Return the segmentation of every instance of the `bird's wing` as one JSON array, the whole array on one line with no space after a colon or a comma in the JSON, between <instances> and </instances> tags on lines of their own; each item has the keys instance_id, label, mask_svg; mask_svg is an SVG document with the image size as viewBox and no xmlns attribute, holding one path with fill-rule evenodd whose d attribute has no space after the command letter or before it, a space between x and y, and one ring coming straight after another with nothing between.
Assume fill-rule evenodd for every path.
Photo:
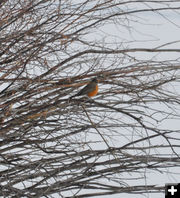
<instances>
[{"instance_id":1,"label":"bird's wing","mask_svg":"<svg viewBox=\"0 0 180 198\"><path fill-rule=\"evenodd\" d=\"M78 92L76 96L83 95L87 94L95 89L95 83L91 83L87 85L83 88L83 89Z\"/></svg>"}]
</instances>

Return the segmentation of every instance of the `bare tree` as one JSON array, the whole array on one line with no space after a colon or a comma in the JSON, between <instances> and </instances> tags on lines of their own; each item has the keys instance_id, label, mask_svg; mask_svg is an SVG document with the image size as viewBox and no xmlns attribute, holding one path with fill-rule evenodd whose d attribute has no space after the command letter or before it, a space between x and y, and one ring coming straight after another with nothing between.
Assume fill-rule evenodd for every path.
<instances>
[{"instance_id":1,"label":"bare tree","mask_svg":"<svg viewBox=\"0 0 180 198\"><path fill-rule=\"evenodd\" d=\"M179 15L180 5L179 1L151 1L139 0L135 1L95 0L85 0L81 1L73 0L1 0L0 5L0 79L1 86L0 101L0 191L0 197L89 197L125 193L137 194L150 193L164 193L164 184L156 186L145 182L148 173L167 173L169 169L179 167L180 163L179 152L179 131L169 127L163 128L162 124L170 119L174 120L179 119L179 95L175 88L179 83L179 73L180 67L178 55L180 50L171 46L177 42L168 42L152 47L146 42L147 48L139 47L140 42L134 36L134 24L146 23L142 17L147 14L155 14L179 28L178 24L166 17L167 12ZM74 94L94 76L101 76L99 84L100 90L98 95L92 99L84 97L68 99ZM127 32L133 37L124 37L120 34ZM171 58L171 54L176 58Z\"/></svg>"}]
</instances>

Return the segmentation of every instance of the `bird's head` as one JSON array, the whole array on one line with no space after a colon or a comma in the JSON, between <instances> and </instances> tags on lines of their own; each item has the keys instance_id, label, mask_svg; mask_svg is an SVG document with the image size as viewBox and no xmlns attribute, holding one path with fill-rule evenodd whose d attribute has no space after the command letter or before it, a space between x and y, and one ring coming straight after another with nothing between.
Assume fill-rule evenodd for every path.
<instances>
[{"instance_id":1,"label":"bird's head","mask_svg":"<svg viewBox=\"0 0 180 198\"><path fill-rule=\"evenodd\" d=\"M93 81L91 82L96 82L97 83L104 79L104 76L103 75L99 75L91 80Z\"/></svg>"},{"instance_id":2,"label":"bird's head","mask_svg":"<svg viewBox=\"0 0 180 198\"><path fill-rule=\"evenodd\" d=\"M98 81L97 77L96 77L92 79L92 82L98 83Z\"/></svg>"}]
</instances>

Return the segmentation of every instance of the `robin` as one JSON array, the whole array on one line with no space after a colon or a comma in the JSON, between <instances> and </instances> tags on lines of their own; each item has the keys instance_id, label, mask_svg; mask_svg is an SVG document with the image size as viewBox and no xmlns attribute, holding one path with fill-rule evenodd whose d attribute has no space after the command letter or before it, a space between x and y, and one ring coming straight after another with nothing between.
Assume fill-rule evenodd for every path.
<instances>
[{"instance_id":1,"label":"robin","mask_svg":"<svg viewBox=\"0 0 180 198\"><path fill-rule=\"evenodd\" d=\"M96 95L98 92L98 82L97 78L93 78L88 84L75 95L70 97L71 100L72 98L78 96L87 95L88 97L92 97Z\"/></svg>"}]
</instances>

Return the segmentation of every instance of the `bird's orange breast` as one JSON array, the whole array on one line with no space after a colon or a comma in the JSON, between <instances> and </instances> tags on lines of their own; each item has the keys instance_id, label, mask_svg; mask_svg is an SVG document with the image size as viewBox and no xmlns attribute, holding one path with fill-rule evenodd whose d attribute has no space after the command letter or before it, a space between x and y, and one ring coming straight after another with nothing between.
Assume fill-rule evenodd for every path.
<instances>
[{"instance_id":1,"label":"bird's orange breast","mask_svg":"<svg viewBox=\"0 0 180 198\"><path fill-rule=\"evenodd\" d=\"M91 97L95 96L98 92L98 85L97 84L95 88L91 93L90 91L87 95L89 96L87 97Z\"/></svg>"}]
</instances>

